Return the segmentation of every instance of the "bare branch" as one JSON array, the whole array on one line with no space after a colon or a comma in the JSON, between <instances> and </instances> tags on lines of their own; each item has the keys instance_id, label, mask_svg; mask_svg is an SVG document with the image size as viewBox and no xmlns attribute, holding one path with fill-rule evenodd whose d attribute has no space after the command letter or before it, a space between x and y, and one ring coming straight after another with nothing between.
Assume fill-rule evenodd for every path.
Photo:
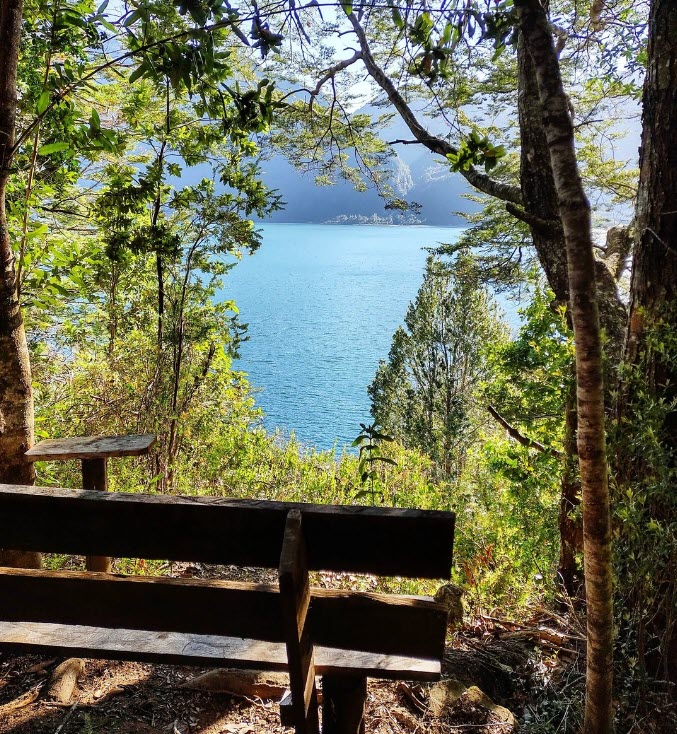
<instances>
[{"instance_id":1,"label":"bare branch","mask_svg":"<svg viewBox=\"0 0 677 734\"><path fill-rule=\"evenodd\" d=\"M369 74L385 93L402 118L417 141L433 152L443 156L457 153L457 149L447 141L432 134L422 126L405 100L399 92L392 81L379 66L372 54L365 32L356 16L352 12L348 17L358 38L362 54L362 59ZM483 173L472 166L467 170L460 171L461 175L473 186L482 192L499 199L520 205L522 201L520 187L498 181Z\"/></svg>"},{"instance_id":2,"label":"bare branch","mask_svg":"<svg viewBox=\"0 0 677 734\"><path fill-rule=\"evenodd\" d=\"M549 454L557 458L561 458L563 454L555 449L547 447L542 444L523 435L514 427L507 422L496 410L493 406L489 405L487 409L492 416L506 431L512 438L522 445L536 450L543 453Z\"/></svg>"},{"instance_id":3,"label":"bare branch","mask_svg":"<svg viewBox=\"0 0 677 734\"><path fill-rule=\"evenodd\" d=\"M558 220L546 220L538 217L518 207L511 203L506 203L505 207L507 212L519 220L524 222L531 227L546 232L551 232L556 228L561 229L561 222Z\"/></svg>"},{"instance_id":4,"label":"bare branch","mask_svg":"<svg viewBox=\"0 0 677 734\"><path fill-rule=\"evenodd\" d=\"M349 67L353 64L362 59L362 55L361 51L355 51L353 56L339 62L327 70L317 83L315 89L310 92L311 100L311 105L313 99L319 94L324 84L335 77L337 73Z\"/></svg>"}]
</instances>

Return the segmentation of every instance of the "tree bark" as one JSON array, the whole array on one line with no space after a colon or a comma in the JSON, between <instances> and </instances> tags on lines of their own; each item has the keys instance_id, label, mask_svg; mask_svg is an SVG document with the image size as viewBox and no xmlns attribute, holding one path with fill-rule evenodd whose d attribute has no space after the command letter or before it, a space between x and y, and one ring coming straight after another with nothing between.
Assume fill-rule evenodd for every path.
<instances>
[{"instance_id":1,"label":"tree bark","mask_svg":"<svg viewBox=\"0 0 677 734\"><path fill-rule=\"evenodd\" d=\"M665 316L669 310L665 305L677 302L675 287L677 283L677 148L674 143L677 132L677 7L672 0L652 0L649 27L649 59L643 97L643 128L640 152L640 176L636 212L636 241L632 274L630 312L625 359L636 364L639 354L646 349L646 326ZM653 390L660 389L677 377L677 364L661 364L653 353L648 383ZM670 436L677 440L677 414L673 414Z\"/></svg>"},{"instance_id":2,"label":"tree bark","mask_svg":"<svg viewBox=\"0 0 677 734\"><path fill-rule=\"evenodd\" d=\"M603 369L590 205L585 194L576 159L573 128L547 15L538 0L515 0L521 30L533 62L565 239L571 314L574 330L576 358L579 463L581 476L583 508L585 584L587 605L587 671L584 734L610 734L613 725L612 695L613 616L611 570L611 538L604 416Z\"/></svg>"},{"instance_id":3,"label":"tree bark","mask_svg":"<svg viewBox=\"0 0 677 734\"><path fill-rule=\"evenodd\" d=\"M559 582L570 597L578 597L581 591L582 572L579 568L576 557L583 549L583 535L581 522L577 512L581 502L581 489L578 468L578 459L576 439L577 420L575 384L568 390L565 405L564 464L561 482L560 505L558 515L558 524L560 539L560 547L557 573Z\"/></svg>"},{"instance_id":4,"label":"tree bark","mask_svg":"<svg viewBox=\"0 0 677 734\"><path fill-rule=\"evenodd\" d=\"M524 37L520 34L517 53L518 63L518 107L521 143L520 176L523 204L537 256L557 301L569 305L569 279L567 265L567 252L557 192L543 118L543 112L532 58L527 49ZM574 597L579 590L576 581L579 571L575 558L583 549L582 529L576 512L581 500L581 488L576 466L578 459L576 444L577 426L576 394L567 396L565 411L564 465L562 475L558 523L560 538L558 577L566 593ZM613 273L604 262L595 261L595 276L601 325L607 336L606 358L609 369L615 373L621 358L626 318L626 312L616 286L616 268ZM567 312L567 320L572 327L570 307Z\"/></svg>"},{"instance_id":5,"label":"tree bark","mask_svg":"<svg viewBox=\"0 0 677 734\"><path fill-rule=\"evenodd\" d=\"M553 176L545 130L543 124L542 109L532 60L527 48L524 36L520 34L517 51L518 69L518 112L520 135L520 181L525 212L540 224L529 225L535 250L549 285L559 303L568 304L569 290L566 257L566 251L555 182Z\"/></svg>"},{"instance_id":6,"label":"tree bark","mask_svg":"<svg viewBox=\"0 0 677 734\"><path fill-rule=\"evenodd\" d=\"M26 337L17 292L15 258L11 244L6 211L6 199L7 185L11 170L11 150L14 143L17 99L17 70L22 18L22 0L4 0L0 5L0 483L32 484L34 480L33 465L25 460L24 453L33 445L33 406L30 364ZM1 551L0 564L39 567L40 554Z\"/></svg>"},{"instance_id":7,"label":"tree bark","mask_svg":"<svg viewBox=\"0 0 677 734\"><path fill-rule=\"evenodd\" d=\"M670 407L677 398L677 363L661 339L651 339L651 331L659 327L667 334L677 334L677 113L677 4L672 0L652 0L649 19L648 63L643 95L643 126L640 153L640 176L635 219L635 245L625 359L640 374L620 389L621 444L623 455L619 460L619 484L647 481L654 484L651 500L644 507L644 527L652 521L668 527L675 522L674 485L658 489L660 480L653 482L653 473L675 472L677 459L677 410L667 408L657 428L665 459L648 459L632 440L634 420L652 420L643 414L645 404ZM642 650L649 647L655 650L646 661L649 674L677 682L677 624L674 611L675 584L673 560L656 567L647 584L652 587L649 595L637 588L630 589L639 618L637 634L640 664L644 663ZM647 645L644 636L658 638L658 644ZM628 584L639 586L637 579L630 578ZM639 540L622 538L631 545ZM626 439L630 450L625 452Z\"/></svg>"}]
</instances>

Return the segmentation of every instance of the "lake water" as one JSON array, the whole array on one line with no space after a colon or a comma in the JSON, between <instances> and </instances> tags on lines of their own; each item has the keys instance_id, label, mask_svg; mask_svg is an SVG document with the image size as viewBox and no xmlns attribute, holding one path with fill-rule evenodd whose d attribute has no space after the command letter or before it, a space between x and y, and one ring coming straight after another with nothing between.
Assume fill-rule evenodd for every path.
<instances>
[{"instance_id":1,"label":"lake water","mask_svg":"<svg viewBox=\"0 0 677 734\"><path fill-rule=\"evenodd\" d=\"M236 368L246 372L252 385L260 389L256 400L266 413L265 427L294 433L303 443L323 448L347 444L360 432L359 422L371 423L367 386L373 379L379 360L387 357L393 332L402 322L409 302L414 298L421 282L427 247L456 241L463 229L426 227L289 224L264 224L262 248L238 264L227 277L222 298L234 298L240 310L240 321L248 323L250 340L242 345Z\"/></svg>"}]
</instances>

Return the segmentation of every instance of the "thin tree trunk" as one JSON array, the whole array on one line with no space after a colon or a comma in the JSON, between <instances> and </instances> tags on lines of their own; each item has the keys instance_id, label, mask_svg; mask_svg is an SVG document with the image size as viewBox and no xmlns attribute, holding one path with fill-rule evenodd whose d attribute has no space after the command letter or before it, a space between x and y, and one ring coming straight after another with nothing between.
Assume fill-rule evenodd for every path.
<instances>
[{"instance_id":1,"label":"thin tree trunk","mask_svg":"<svg viewBox=\"0 0 677 734\"><path fill-rule=\"evenodd\" d=\"M520 36L517 49L518 71L518 110L520 134L520 180L524 210L530 220L529 225L535 250L549 285L559 303L568 304L569 291L565 244L555 183L552 170L547 140L542 118L542 108L532 60L527 48L524 37ZM514 215L520 214L513 206L508 211Z\"/></svg>"},{"instance_id":2,"label":"thin tree trunk","mask_svg":"<svg viewBox=\"0 0 677 734\"><path fill-rule=\"evenodd\" d=\"M613 725L612 690L613 621L610 520L604 413L603 367L595 275L590 205L585 195L576 159L573 128L547 15L538 0L516 0L521 31L534 64L566 245L571 313L575 336L578 422L578 446L583 502L585 583L587 607L587 664L585 718L584 734L610 734Z\"/></svg>"},{"instance_id":3,"label":"thin tree trunk","mask_svg":"<svg viewBox=\"0 0 677 734\"><path fill-rule=\"evenodd\" d=\"M12 147L14 143L17 97L17 69L22 17L22 0L3 0L0 4L0 483L32 484L34 480L33 465L25 460L23 453L33 445L33 427L34 423L30 363L24 326L18 299L15 260L11 244L6 213L6 191L11 169ZM0 555L0 564L39 567L40 554L3 551Z\"/></svg>"},{"instance_id":4,"label":"thin tree trunk","mask_svg":"<svg viewBox=\"0 0 677 734\"><path fill-rule=\"evenodd\" d=\"M581 501L581 489L578 468L578 460L576 434L577 422L575 385L567 391L565 406L564 465L561 482L560 504L558 516L558 525L560 537L560 549L557 573L559 581L567 594L571 597L578 597L581 591L582 574L579 569L576 559L577 554L583 550L583 536L581 522L576 513Z\"/></svg>"}]
</instances>

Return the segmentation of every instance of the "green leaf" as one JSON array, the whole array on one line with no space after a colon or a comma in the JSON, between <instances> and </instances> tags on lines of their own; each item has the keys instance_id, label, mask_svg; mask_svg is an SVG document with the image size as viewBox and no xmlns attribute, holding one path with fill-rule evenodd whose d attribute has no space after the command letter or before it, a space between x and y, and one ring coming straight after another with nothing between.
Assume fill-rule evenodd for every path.
<instances>
[{"instance_id":1,"label":"green leaf","mask_svg":"<svg viewBox=\"0 0 677 734\"><path fill-rule=\"evenodd\" d=\"M66 150L70 148L70 144L65 142L58 142L42 145L38 150L38 155L49 155L53 153L60 152Z\"/></svg>"},{"instance_id":2,"label":"green leaf","mask_svg":"<svg viewBox=\"0 0 677 734\"><path fill-rule=\"evenodd\" d=\"M370 462L379 462L386 463L392 465L397 466L397 462L391 458L380 456L373 457L369 457L364 460Z\"/></svg>"},{"instance_id":3,"label":"green leaf","mask_svg":"<svg viewBox=\"0 0 677 734\"><path fill-rule=\"evenodd\" d=\"M371 436L375 439L391 442L394 441L394 438L388 435L381 433L377 431L373 431Z\"/></svg>"},{"instance_id":4,"label":"green leaf","mask_svg":"<svg viewBox=\"0 0 677 734\"><path fill-rule=\"evenodd\" d=\"M393 20L397 28L402 29L404 26L404 21L400 12L398 8L394 7L393 6L392 13Z\"/></svg>"},{"instance_id":5,"label":"green leaf","mask_svg":"<svg viewBox=\"0 0 677 734\"><path fill-rule=\"evenodd\" d=\"M143 17L143 12L137 9L135 10L124 20L123 25L126 27L128 27Z\"/></svg>"},{"instance_id":6,"label":"green leaf","mask_svg":"<svg viewBox=\"0 0 677 734\"><path fill-rule=\"evenodd\" d=\"M147 69L146 64L142 63L131 73L128 80L130 84L133 83L144 75Z\"/></svg>"},{"instance_id":7,"label":"green leaf","mask_svg":"<svg viewBox=\"0 0 677 734\"><path fill-rule=\"evenodd\" d=\"M48 230L48 225L43 223L35 229L31 230L27 232L26 237L28 239L47 234Z\"/></svg>"},{"instance_id":8,"label":"green leaf","mask_svg":"<svg viewBox=\"0 0 677 734\"><path fill-rule=\"evenodd\" d=\"M36 108L38 115L42 115L48 107L50 99L50 92L46 89L42 91L42 92L38 100Z\"/></svg>"}]
</instances>

